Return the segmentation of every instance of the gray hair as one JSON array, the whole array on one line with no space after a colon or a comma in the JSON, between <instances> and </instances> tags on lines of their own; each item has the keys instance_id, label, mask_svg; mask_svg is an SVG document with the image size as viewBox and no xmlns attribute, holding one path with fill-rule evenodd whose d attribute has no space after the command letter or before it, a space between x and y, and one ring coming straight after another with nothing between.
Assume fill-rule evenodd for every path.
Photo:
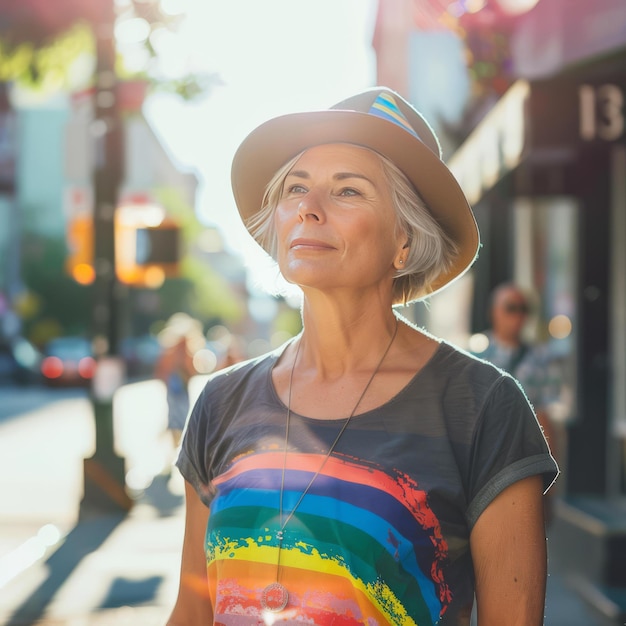
<instances>
[{"instance_id":1,"label":"gray hair","mask_svg":"<svg viewBox=\"0 0 626 626\"><path fill-rule=\"evenodd\" d=\"M374 152L381 160L383 171L389 186L392 202L396 215L396 227L407 235L408 254L403 268L397 271L394 279L392 297L394 304L404 304L426 296L432 290L431 286L438 277L449 270L457 254L457 247L433 216L409 180L395 164L381 154ZM278 238L272 217L282 195L284 182L288 174L303 153L301 152L279 168L267 185L262 204L261 210L246 221L246 226L251 234L272 258L276 259L278 251Z\"/></svg>"}]
</instances>

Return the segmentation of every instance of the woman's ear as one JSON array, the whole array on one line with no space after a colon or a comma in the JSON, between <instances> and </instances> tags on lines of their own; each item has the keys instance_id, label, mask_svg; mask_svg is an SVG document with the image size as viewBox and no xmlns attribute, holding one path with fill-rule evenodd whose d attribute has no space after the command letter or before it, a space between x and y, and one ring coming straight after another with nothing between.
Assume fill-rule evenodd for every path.
<instances>
[{"instance_id":1,"label":"woman's ear","mask_svg":"<svg viewBox=\"0 0 626 626\"><path fill-rule=\"evenodd\" d=\"M407 248L408 244L404 246L400 252L396 256L394 260L394 266L396 270L400 270L404 269L406 262L408 254Z\"/></svg>"},{"instance_id":2,"label":"woman's ear","mask_svg":"<svg viewBox=\"0 0 626 626\"><path fill-rule=\"evenodd\" d=\"M407 262L411 240L410 236L404 228L399 227L395 234L397 250L393 263L395 270L402 270L405 266Z\"/></svg>"}]
</instances>

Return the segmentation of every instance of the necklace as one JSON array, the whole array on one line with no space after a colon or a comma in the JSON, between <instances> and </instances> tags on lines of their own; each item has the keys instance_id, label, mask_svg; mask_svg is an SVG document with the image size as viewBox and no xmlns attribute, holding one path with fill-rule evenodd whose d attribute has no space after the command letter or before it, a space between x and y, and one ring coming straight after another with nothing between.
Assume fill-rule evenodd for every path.
<instances>
[{"instance_id":1,"label":"necklace","mask_svg":"<svg viewBox=\"0 0 626 626\"><path fill-rule=\"evenodd\" d=\"M279 528L275 534L278 541L278 551L276 573L276 580L265 587L262 593L261 604L263 609L272 612L280 612L286 607L289 597L288 589L279 581L280 575L280 560L285 528L291 519L315 480L322 470L341 437L345 431L380 368L394 341L398 330L398 319L396 318L395 328L389 343L348 417L345 420L317 470L305 488L300 495L298 500L283 521L283 498L290 425L291 417L291 402L292 386L295 368L299 354L301 341L298 344L290 374L288 393L287 414L285 432L285 442L279 501Z\"/></svg>"}]
</instances>

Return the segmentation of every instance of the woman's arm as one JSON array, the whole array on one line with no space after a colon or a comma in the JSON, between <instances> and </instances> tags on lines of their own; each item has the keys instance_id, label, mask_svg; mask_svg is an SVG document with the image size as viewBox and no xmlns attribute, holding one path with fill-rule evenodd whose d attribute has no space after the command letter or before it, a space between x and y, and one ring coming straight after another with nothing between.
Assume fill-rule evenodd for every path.
<instances>
[{"instance_id":1,"label":"woman's arm","mask_svg":"<svg viewBox=\"0 0 626 626\"><path fill-rule=\"evenodd\" d=\"M542 495L542 480L540 476L534 476L519 481L508 487L493 500L477 520L471 534L470 543L476 578L476 591L478 626L539 626L543 624L547 568L547 554Z\"/></svg>"},{"instance_id":2,"label":"woman's arm","mask_svg":"<svg viewBox=\"0 0 626 626\"><path fill-rule=\"evenodd\" d=\"M178 597L172 613L166 626L197 626L201 624L209 626L213 623L213 615L208 590L204 541L209 514L209 510L201 500L193 487L185 480L186 510L186 516L181 565L181 571Z\"/></svg>"}]
</instances>

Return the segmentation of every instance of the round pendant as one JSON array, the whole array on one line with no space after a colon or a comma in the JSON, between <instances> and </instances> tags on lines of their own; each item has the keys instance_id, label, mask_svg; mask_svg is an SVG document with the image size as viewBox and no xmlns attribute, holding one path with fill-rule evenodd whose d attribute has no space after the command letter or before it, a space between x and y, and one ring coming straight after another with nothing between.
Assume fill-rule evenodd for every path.
<instances>
[{"instance_id":1,"label":"round pendant","mask_svg":"<svg viewBox=\"0 0 626 626\"><path fill-rule=\"evenodd\" d=\"M268 585L262 592L261 603L263 609L273 612L280 612L286 607L288 600L288 591L280 582L275 582Z\"/></svg>"}]
</instances>

